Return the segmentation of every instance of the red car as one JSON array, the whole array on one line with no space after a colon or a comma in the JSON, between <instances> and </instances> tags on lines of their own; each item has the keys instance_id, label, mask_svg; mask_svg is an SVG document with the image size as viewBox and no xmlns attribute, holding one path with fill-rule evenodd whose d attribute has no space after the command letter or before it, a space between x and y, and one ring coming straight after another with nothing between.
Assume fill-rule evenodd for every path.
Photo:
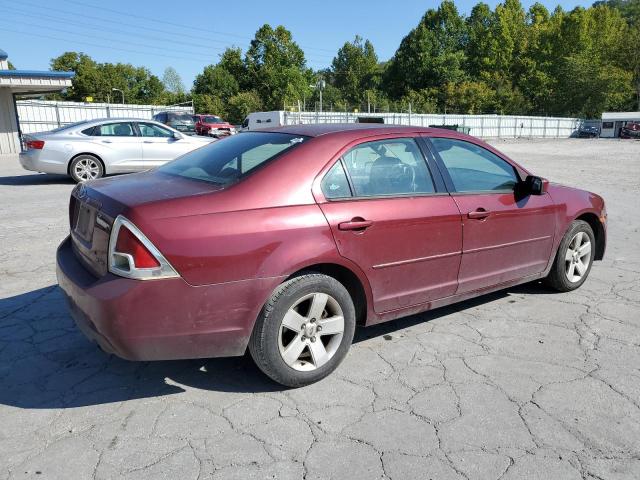
<instances>
[{"instance_id":1,"label":"red car","mask_svg":"<svg viewBox=\"0 0 640 480\"><path fill-rule=\"evenodd\" d=\"M217 138L228 136L236 133L236 128L221 118L215 115L203 114L194 114L195 130L198 135L211 136Z\"/></svg>"},{"instance_id":2,"label":"red car","mask_svg":"<svg viewBox=\"0 0 640 480\"><path fill-rule=\"evenodd\" d=\"M243 355L248 348L259 367L274 380L290 387L315 382L332 372L347 354L356 325L370 325L417 313L540 278L556 290L569 292L585 282L594 260L603 259L606 241L606 213L603 199L594 193L554 184L537 177L484 142L464 134L446 130L364 124L343 125L297 125L265 131L243 133L192 152L152 171L80 184L72 193L69 211L71 234L57 250L57 276L78 326L105 350L132 361Z\"/></svg>"}]
</instances>

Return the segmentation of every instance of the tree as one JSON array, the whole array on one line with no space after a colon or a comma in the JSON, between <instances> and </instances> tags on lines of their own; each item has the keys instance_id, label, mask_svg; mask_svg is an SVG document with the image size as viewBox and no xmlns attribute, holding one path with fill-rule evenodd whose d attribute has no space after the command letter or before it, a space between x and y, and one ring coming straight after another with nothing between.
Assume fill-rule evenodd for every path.
<instances>
[{"instance_id":1,"label":"tree","mask_svg":"<svg viewBox=\"0 0 640 480\"><path fill-rule=\"evenodd\" d=\"M245 56L248 82L257 92L265 108L270 109L282 109L287 102L295 102L310 92L311 72L307 69L304 54L300 47L293 41L291 33L281 25L274 29L266 23L256 33Z\"/></svg>"},{"instance_id":2,"label":"tree","mask_svg":"<svg viewBox=\"0 0 640 480\"><path fill-rule=\"evenodd\" d=\"M229 110L228 117L228 121L235 123L241 123L248 114L262 109L262 102L256 91L247 91L238 94L229 99L228 106Z\"/></svg>"},{"instance_id":3,"label":"tree","mask_svg":"<svg viewBox=\"0 0 640 480\"><path fill-rule=\"evenodd\" d=\"M8 61L8 70L15 70L15 68L13 64L12 65L11 61Z\"/></svg>"},{"instance_id":4,"label":"tree","mask_svg":"<svg viewBox=\"0 0 640 480\"><path fill-rule=\"evenodd\" d=\"M182 94L185 92L185 88L181 78L177 71L172 67L167 67L164 72L162 82L166 90L171 93L176 94Z\"/></svg>"},{"instance_id":5,"label":"tree","mask_svg":"<svg viewBox=\"0 0 640 480\"><path fill-rule=\"evenodd\" d=\"M366 99L367 91L377 89L379 82L379 72L378 59L373 46L369 40L363 41L362 37L356 36L353 42L345 42L333 59L331 71L334 80L333 84L340 90L344 99L353 104L362 104Z\"/></svg>"},{"instance_id":6,"label":"tree","mask_svg":"<svg viewBox=\"0 0 640 480\"><path fill-rule=\"evenodd\" d=\"M50 65L53 70L72 71L76 74L72 80L72 86L61 97L70 100L83 101L88 96L105 102L111 98L113 87L123 91L126 102L133 103L157 103L161 100L165 90L163 85L159 78L143 67L136 67L130 64L97 63L86 54L75 52L67 52L62 55L51 60Z\"/></svg>"},{"instance_id":7,"label":"tree","mask_svg":"<svg viewBox=\"0 0 640 480\"><path fill-rule=\"evenodd\" d=\"M218 115L225 118L228 114L225 102L221 98L214 95L206 94L193 94L193 103L195 112L197 113Z\"/></svg>"},{"instance_id":8,"label":"tree","mask_svg":"<svg viewBox=\"0 0 640 480\"><path fill-rule=\"evenodd\" d=\"M194 81L194 85L192 90L194 94L206 94L216 96L226 101L230 98L238 93L240 88L238 82L232 73L219 64L207 66L201 74L197 75Z\"/></svg>"},{"instance_id":9,"label":"tree","mask_svg":"<svg viewBox=\"0 0 640 480\"><path fill-rule=\"evenodd\" d=\"M421 90L427 88L439 87L451 82L456 83L467 77L464 68L466 61L464 47L466 36L466 25L452 1L444 0L437 10L429 9L425 14L417 27L404 38L385 71L385 85L392 97L399 98L406 94L411 90Z\"/></svg>"}]
</instances>

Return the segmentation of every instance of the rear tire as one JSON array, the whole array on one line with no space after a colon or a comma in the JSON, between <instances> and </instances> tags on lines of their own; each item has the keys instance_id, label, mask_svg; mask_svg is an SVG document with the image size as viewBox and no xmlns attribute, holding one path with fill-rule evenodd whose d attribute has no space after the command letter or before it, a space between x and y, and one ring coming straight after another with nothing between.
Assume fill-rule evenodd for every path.
<instances>
[{"instance_id":1,"label":"rear tire","mask_svg":"<svg viewBox=\"0 0 640 480\"><path fill-rule=\"evenodd\" d=\"M345 287L334 278L313 272L309 272L286 281L277 287L263 308L256 322L249 344L249 350L256 364L265 374L278 383L290 387L299 387L316 382L333 372L345 357L351 345L355 328L355 310L352 299Z\"/></svg>"},{"instance_id":2,"label":"rear tire","mask_svg":"<svg viewBox=\"0 0 640 480\"><path fill-rule=\"evenodd\" d=\"M580 220L574 220L570 226L559 245L554 262L548 275L543 281L544 284L560 292L567 292L577 289L586 281L592 266L596 247L595 238L592 228L587 222Z\"/></svg>"},{"instance_id":3,"label":"rear tire","mask_svg":"<svg viewBox=\"0 0 640 480\"><path fill-rule=\"evenodd\" d=\"M82 154L73 159L68 170L70 175L76 183L83 183L87 181L96 179L104 176L104 168L101 161L95 156L88 154Z\"/></svg>"}]
</instances>

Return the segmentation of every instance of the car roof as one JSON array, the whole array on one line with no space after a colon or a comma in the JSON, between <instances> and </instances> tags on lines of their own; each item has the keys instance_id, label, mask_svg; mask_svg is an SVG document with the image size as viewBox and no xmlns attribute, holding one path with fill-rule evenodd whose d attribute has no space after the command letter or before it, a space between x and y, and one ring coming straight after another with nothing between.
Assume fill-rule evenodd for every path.
<instances>
[{"instance_id":1,"label":"car roof","mask_svg":"<svg viewBox=\"0 0 640 480\"><path fill-rule=\"evenodd\" d=\"M429 134L438 133L440 134L445 133L449 136L454 137L466 137L466 135L448 129L430 128L414 126L408 126L370 123L340 123L332 124L326 123L322 124L300 124L264 129L260 129L260 131L276 132L313 137L342 133L347 133L352 132L354 138L373 135L384 134L411 134L420 133Z\"/></svg>"}]
</instances>

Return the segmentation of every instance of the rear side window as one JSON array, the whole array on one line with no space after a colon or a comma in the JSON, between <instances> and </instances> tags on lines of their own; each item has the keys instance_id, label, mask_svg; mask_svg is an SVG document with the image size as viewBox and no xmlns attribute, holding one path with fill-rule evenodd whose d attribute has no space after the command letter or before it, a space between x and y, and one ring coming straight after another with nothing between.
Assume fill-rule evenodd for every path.
<instances>
[{"instance_id":1,"label":"rear side window","mask_svg":"<svg viewBox=\"0 0 640 480\"><path fill-rule=\"evenodd\" d=\"M349 185L348 180L341 161L339 160L329 171L322 180L321 187L325 197L328 199L346 198L353 196Z\"/></svg>"},{"instance_id":2,"label":"rear side window","mask_svg":"<svg viewBox=\"0 0 640 480\"><path fill-rule=\"evenodd\" d=\"M176 160L159 167L159 171L169 174L212 183L226 185L233 183L254 170L283 153L291 150L307 140L307 137L281 133L253 132L247 132L208 145L188 153Z\"/></svg>"},{"instance_id":3,"label":"rear side window","mask_svg":"<svg viewBox=\"0 0 640 480\"><path fill-rule=\"evenodd\" d=\"M91 127L81 131L81 133L88 136L92 136L94 135L94 131L95 127Z\"/></svg>"},{"instance_id":4,"label":"rear side window","mask_svg":"<svg viewBox=\"0 0 640 480\"><path fill-rule=\"evenodd\" d=\"M466 141L443 138L432 138L431 141L442 160L452 180L456 192L476 192L513 191L518 180L514 167L507 162L491 152L477 145Z\"/></svg>"},{"instance_id":5,"label":"rear side window","mask_svg":"<svg viewBox=\"0 0 640 480\"><path fill-rule=\"evenodd\" d=\"M354 190L354 195L359 197L422 194L435 192L435 188L425 160L415 140L410 138L399 138L365 143L358 145L343 156L343 161L350 177Z\"/></svg>"}]
</instances>

